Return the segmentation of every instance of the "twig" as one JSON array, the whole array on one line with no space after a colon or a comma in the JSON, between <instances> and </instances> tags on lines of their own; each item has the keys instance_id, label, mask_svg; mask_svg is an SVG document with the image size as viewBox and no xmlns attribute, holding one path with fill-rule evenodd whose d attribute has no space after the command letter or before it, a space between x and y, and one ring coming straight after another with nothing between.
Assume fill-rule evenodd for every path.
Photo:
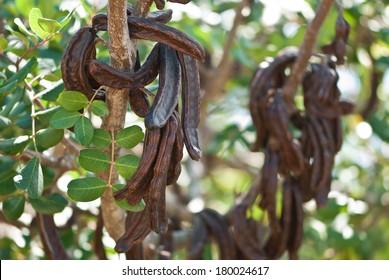
<instances>
[{"instance_id":1,"label":"twig","mask_svg":"<svg viewBox=\"0 0 389 280\"><path fill-rule=\"evenodd\" d=\"M283 92L285 100L289 113L290 114L294 114L297 110L293 101L296 94L297 89L303 77L305 72L306 66L312 54L320 28L329 13L330 9L334 2L334 0L322 0L317 8L315 16L312 21L309 25L306 32L303 43L300 48L298 57L292 68L291 73L289 78L286 82L283 88Z\"/></svg>"}]
</instances>

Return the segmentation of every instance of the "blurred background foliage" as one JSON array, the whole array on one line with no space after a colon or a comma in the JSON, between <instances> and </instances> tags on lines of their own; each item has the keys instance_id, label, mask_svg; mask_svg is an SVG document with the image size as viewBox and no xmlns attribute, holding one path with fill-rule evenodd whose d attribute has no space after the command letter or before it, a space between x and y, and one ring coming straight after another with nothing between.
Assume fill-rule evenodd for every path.
<instances>
[{"instance_id":1,"label":"blurred background foliage","mask_svg":"<svg viewBox=\"0 0 389 280\"><path fill-rule=\"evenodd\" d=\"M344 8L345 17L351 26L346 65L338 68L340 76L339 85L343 98L355 103L356 109L354 113L343 118L344 130L344 143L337 157L333 175L334 179L328 205L322 209L317 209L314 202L306 203L304 240L300 252L300 259L389 259L388 237L389 227L389 97L389 0L339 0ZM250 153L248 149L255 136L248 108L248 86L254 71L259 63L274 56L282 49L289 46L300 46L308 23L312 18L319 1L290 0L253 0L242 10L243 20L240 25L230 54L233 60L233 71L221 95L211 99L205 98L201 127L203 158L200 164L185 160L183 172L178 182L181 194L187 198L189 211L198 211L204 207L210 207L224 214L230 209L237 194L247 191L263 163L263 153ZM45 1L33 0L0 0L0 29L1 43L8 42L7 56L14 61L35 43L14 23L17 17L27 26L30 9L38 6L45 18L56 19L64 16L76 6L76 11L70 23L47 43L31 52L24 58L37 57L39 64L28 77L36 92L44 91L60 80L59 63L65 47L71 36L81 26L89 24L93 15L105 11L106 1L92 0ZM168 3L166 7L173 9L173 20L169 24L186 32L198 40L207 49L208 59L200 68L210 69L220 61L229 32L232 27L238 0L193 0L188 5ZM61 228L61 236L66 247L77 260L93 258L91 247L99 201L89 203L79 203L70 205L54 217ZM3 217L0 221L0 259L38 259L44 256L33 218L33 210L27 203L23 214L18 221L8 222ZM22 135L31 130L30 107L26 98L16 92L12 96L17 100L8 121L0 116L0 138L8 138ZM11 181L18 163L13 159L0 155L0 200L15 191ZM316 49L332 40L337 12L333 7L320 32ZM76 172L67 172L60 178L56 178L58 189L66 193L66 184L70 179L80 175ZM0 86L7 79L9 64L1 51L0 64ZM118 258L113 250L114 242L105 234L103 240L110 258ZM46 186L54 179L54 171L47 167L44 171ZM81 212L75 225L69 226L66 222L72 213ZM253 214L261 218L261 209L254 209ZM108 53L102 49L98 55L106 58ZM49 97L43 104L49 107L52 101ZM180 251L175 258L184 258L185 253ZM371 94L377 88L376 96Z\"/></svg>"}]
</instances>

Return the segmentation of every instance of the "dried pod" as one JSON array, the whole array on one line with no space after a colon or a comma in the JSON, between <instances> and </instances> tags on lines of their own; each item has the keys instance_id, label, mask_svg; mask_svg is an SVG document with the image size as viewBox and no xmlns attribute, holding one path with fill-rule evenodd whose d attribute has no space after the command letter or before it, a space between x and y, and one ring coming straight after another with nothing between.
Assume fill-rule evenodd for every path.
<instances>
[{"instance_id":1,"label":"dried pod","mask_svg":"<svg viewBox=\"0 0 389 280\"><path fill-rule=\"evenodd\" d=\"M194 229L192 241L189 251L188 256L188 260L198 260L202 259L204 249L208 239L208 230L202 218L199 217L199 215L194 215L194 220L193 225L194 223Z\"/></svg>"},{"instance_id":2,"label":"dried pod","mask_svg":"<svg viewBox=\"0 0 389 280\"><path fill-rule=\"evenodd\" d=\"M65 50L61 63L62 78L66 89L83 92L90 100L94 94L94 91L90 83L90 78L86 70L86 64L88 59L94 58L96 53L95 44L96 33L94 29L89 27L83 27L73 35L68 45Z\"/></svg>"},{"instance_id":3,"label":"dried pod","mask_svg":"<svg viewBox=\"0 0 389 280\"><path fill-rule=\"evenodd\" d=\"M149 129L157 129L163 127L177 106L179 95L179 89L181 77L180 67L176 52L167 45L161 44L160 49L159 88L151 107L149 113L145 118L145 126Z\"/></svg>"},{"instance_id":4,"label":"dried pod","mask_svg":"<svg viewBox=\"0 0 389 280\"><path fill-rule=\"evenodd\" d=\"M161 44L156 44L147 58L144 64L140 68L139 70L133 73L124 71L118 70L107 64L96 60L90 61L88 66L88 70L92 77L101 84L108 87L121 89L124 88L131 88L135 89L144 87L154 81L158 74L159 65L160 57L160 48Z\"/></svg>"},{"instance_id":5,"label":"dried pod","mask_svg":"<svg viewBox=\"0 0 389 280\"><path fill-rule=\"evenodd\" d=\"M132 249L135 245L140 244L144 239L151 231L149 224L149 212L147 208L142 211L138 212L127 212L126 223L126 227L125 232L116 243L115 250L120 253L123 252L127 252Z\"/></svg>"},{"instance_id":6,"label":"dried pod","mask_svg":"<svg viewBox=\"0 0 389 280\"><path fill-rule=\"evenodd\" d=\"M127 181L126 187L114 193L114 197L118 200L127 199L129 204L134 204L138 203L149 190L149 185L151 178L150 174L152 171L157 154L158 154L161 135L160 130L156 130L152 131L146 130L145 140L144 141L142 157L138 167L136 171L128 182Z\"/></svg>"},{"instance_id":7,"label":"dried pod","mask_svg":"<svg viewBox=\"0 0 389 280\"><path fill-rule=\"evenodd\" d=\"M167 23L171 20L173 11L171 9L168 9L164 10L159 10L151 12L148 13L146 17L148 19L154 20L163 23ZM127 10L127 15L129 16L133 15L133 5L130 3L128 3Z\"/></svg>"},{"instance_id":8,"label":"dried pod","mask_svg":"<svg viewBox=\"0 0 389 280\"><path fill-rule=\"evenodd\" d=\"M170 185L175 184L181 172L181 161L183 157L183 152L184 144L183 135L180 122L179 116L177 111L174 111L172 117L175 117L177 121L178 125L178 127L176 133L176 138L173 147L170 164L169 165L167 177L167 185Z\"/></svg>"},{"instance_id":9,"label":"dried pod","mask_svg":"<svg viewBox=\"0 0 389 280\"><path fill-rule=\"evenodd\" d=\"M144 118L149 113L150 109L150 104L146 92L145 94L145 89L132 89L131 88L130 93L129 101L131 109L138 117Z\"/></svg>"},{"instance_id":10,"label":"dried pod","mask_svg":"<svg viewBox=\"0 0 389 280\"><path fill-rule=\"evenodd\" d=\"M162 135L158 153L153 170L153 177L150 183L150 190L147 197L147 206L150 212L150 228L158 234L163 234L167 231L168 223L166 213L166 198L165 193L167 182L167 176L169 164L171 160L172 151L175 140L178 123L175 117L173 115L162 130Z\"/></svg>"},{"instance_id":11,"label":"dried pod","mask_svg":"<svg viewBox=\"0 0 389 280\"><path fill-rule=\"evenodd\" d=\"M131 37L137 39L151 40L165 44L181 52L192 56L199 60L204 60L205 52L199 43L198 43L191 37L185 33L169 26L151 19L127 16L129 32ZM104 14L97 14L92 20L94 28L98 30L105 31L107 30L107 16Z\"/></svg>"},{"instance_id":12,"label":"dried pod","mask_svg":"<svg viewBox=\"0 0 389 280\"><path fill-rule=\"evenodd\" d=\"M228 224L224 217L222 216L214 210L210 209L205 209L198 214L202 219L207 226L208 230L214 237L219 246L220 255L220 259L225 260L231 260L235 259L236 255L235 244L233 239L230 233Z\"/></svg>"},{"instance_id":13,"label":"dried pod","mask_svg":"<svg viewBox=\"0 0 389 280\"><path fill-rule=\"evenodd\" d=\"M190 156L194 160L199 160L201 156L201 149L199 144L198 127L200 119L200 104L201 100L200 89L200 81L198 67L196 61L191 57L184 54L178 53L179 60L181 65L182 75L182 125L185 145Z\"/></svg>"},{"instance_id":14,"label":"dried pod","mask_svg":"<svg viewBox=\"0 0 389 280\"><path fill-rule=\"evenodd\" d=\"M303 201L298 184L297 180L292 179L291 185L292 193L292 202L291 219L292 217L288 246L289 255L291 259L298 259L298 250L301 244L303 236L303 224L304 218Z\"/></svg>"},{"instance_id":15,"label":"dried pod","mask_svg":"<svg viewBox=\"0 0 389 280\"><path fill-rule=\"evenodd\" d=\"M175 3L186 4L192 1L190 0L167 0L170 2Z\"/></svg>"}]
</instances>

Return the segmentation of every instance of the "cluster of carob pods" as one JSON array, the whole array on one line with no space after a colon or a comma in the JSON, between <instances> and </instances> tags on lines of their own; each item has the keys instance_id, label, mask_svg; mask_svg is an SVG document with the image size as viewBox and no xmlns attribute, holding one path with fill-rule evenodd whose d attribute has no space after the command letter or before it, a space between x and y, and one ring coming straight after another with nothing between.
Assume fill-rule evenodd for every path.
<instances>
[{"instance_id":1,"label":"cluster of carob pods","mask_svg":"<svg viewBox=\"0 0 389 280\"><path fill-rule=\"evenodd\" d=\"M149 40L157 42L143 64L141 65L138 57L134 72L119 71L111 66L96 59L97 31L107 31L107 14L99 14L93 17L92 27L82 27L71 39L65 51L61 64L62 75L66 90L77 90L90 98L104 99L104 93L95 93L101 86L129 90L129 102L133 112L140 117L145 118L146 131L141 160L136 172L127 183L125 188L115 193L114 197L118 200L126 199L130 205L136 204L145 199L147 207L140 215L148 215L138 226L145 226L147 234L151 229L160 235L166 232L168 223L165 207L165 190L167 185L174 184L180 174L184 146L186 146L189 156L196 161L201 155L197 129L200 117L200 89L199 74L196 60L204 60L204 50L196 41L186 34L167 25L172 15L172 10L162 10L149 13L146 18L132 16L132 5L127 8L127 19L130 38ZM145 87L153 82L159 74L159 81L158 91L155 95L149 92ZM181 90L181 116L178 107ZM149 96L154 99L150 107ZM129 220L133 218L134 213L129 216ZM118 251L126 251L122 249L118 246ZM157 1L162 9L161 1ZM130 228L127 233L131 232Z\"/></svg>"},{"instance_id":2,"label":"cluster of carob pods","mask_svg":"<svg viewBox=\"0 0 389 280\"><path fill-rule=\"evenodd\" d=\"M277 259L288 250L290 258L295 259L302 240L304 215L303 203L314 198L320 207L326 204L332 178L331 173L335 156L342 144L341 115L349 113L353 108L352 104L340 100L340 93L337 87L338 76L336 70L336 64L343 64L349 30L349 26L339 11L334 42L321 48L323 53L328 54L320 63L309 63L302 83L304 103L304 109L290 114L285 103L282 89L288 77L287 73L298 57L298 52L289 50L283 53L267 66L258 68L251 82L249 107L256 133L256 139L251 151L263 150L265 154L264 165L248 193L238 198L233 208L224 216L208 208L195 215L192 245L188 252L188 259L201 259L209 237L213 236L219 246L221 259ZM124 189L114 194L116 199L125 199L131 204L136 204L142 199L146 200L147 207L144 211L127 215L126 232L117 242L115 249L119 252L133 252L135 258L143 257L137 247L152 230L159 234L166 234L168 222L166 214L165 195L166 186L175 183L181 171L184 144L191 158L198 161L201 154L197 131L199 120L200 92L199 77L196 60L204 60L204 51L200 45L186 34L165 24L171 19L172 10L165 10L149 13L147 19L131 16L132 10L129 6L128 13L128 25L131 38L158 41L142 66L138 61L133 73L119 71L96 59L96 31L107 31L107 17L104 13L93 17L93 27L82 27L72 38L65 52L62 63L63 80L67 89L80 91L90 99L100 86L123 89L128 87L130 105L135 114L145 118L146 133L141 161L137 170ZM256 203L266 212L269 225L268 237L264 237L262 224L246 215ZM146 86L155 80L159 74L159 88L150 107ZM277 194L281 187L282 205L277 207ZM178 107L180 84L182 105L180 118ZM157 7L163 9L163 1L156 1ZM104 99L103 94L94 98ZM330 56L336 56L336 63Z\"/></svg>"}]
</instances>

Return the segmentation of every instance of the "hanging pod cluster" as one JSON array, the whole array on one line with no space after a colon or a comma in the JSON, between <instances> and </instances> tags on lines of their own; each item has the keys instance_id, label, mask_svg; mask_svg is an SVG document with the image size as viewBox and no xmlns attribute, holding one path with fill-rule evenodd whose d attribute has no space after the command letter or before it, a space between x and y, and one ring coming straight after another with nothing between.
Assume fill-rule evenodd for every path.
<instances>
[{"instance_id":1,"label":"hanging pod cluster","mask_svg":"<svg viewBox=\"0 0 389 280\"><path fill-rule=\"evenodd\" d=\"M155 41L155 45L142 66L138 56L134 72L120 71L96 59L97 31L107 31L107 14L99 14L93 17L92 27L83 27L73 36L66 50L61 64L63 79L66 89L80 91L90 99L95 95L95 91L101 86L122 89L128 89L130 106L135 114L145 119L146 130L141 161L136 171L123 189L114 193L114 197L118 200L126 199L129 204L135 204L144 199L147 205L145 210L141 213L129 213L129 220L138 222L127 223L127 231L117 244L117 251L127 251L135 244L140 242L152 230L160 234L166 233L168 223L165 208L165 190L167 185L174 184L180 175L184 145L192 159L199 160L201 153L197 128L200 120L200 85L197 60L204 60L204 50L195 40L186 34L167 25L171 18L172 10L165 10L150 12L146 18L132 16L132 6L128 7L127 14L128 27L131 38ZM159 74L159 81L158 91L154 96L145 87L154 81ZM158 8L163 8L165 1L155 1L162 5ZM178 107L181 92L182 108ZM104 93L94 98L104 99ZM152 104L149 103L149 97L153 98ZM182 4L189 1L177 1Z\"/></svg>"},{"instance_id":2,"label":"hanging pod cluster","mask_svg":"<svg viewBox=\"0 0 389 280\"><path fill-rule=\"evenodd\" d=\"M258 68L251 82L249 107L256 133L256 139L252 146L252 152L264 150L264 164L249 192L237 202L231 214L234 235L238 245L244 256L249 259L277 259L287 250L291 259L295 259L302 240L304 215L303 208L304 202L314 199L319 207L324 207L327 201L332 179L331 174L335 156L342 146L342 134L341 115L352 112L353 105L345 101L340 101L340 92L337 86L338 77L335 64L343 64L348 33L348 25L339 11L336 27L336 37L331 44L323 47L328 56L322 57L321 63L309 62L302 82L304 109L290 115L283 94L283 89L293 64L299 55L297 51L288 49L281 54L265 67ZM246 218L248 212L256 202L266 212L269 225L269 236L264 240L258 228L258 223ZM277 206L278 193L282 193L282 206ZM335 62L330 55L335 55Z\"/></svg>"}]
</instances>

